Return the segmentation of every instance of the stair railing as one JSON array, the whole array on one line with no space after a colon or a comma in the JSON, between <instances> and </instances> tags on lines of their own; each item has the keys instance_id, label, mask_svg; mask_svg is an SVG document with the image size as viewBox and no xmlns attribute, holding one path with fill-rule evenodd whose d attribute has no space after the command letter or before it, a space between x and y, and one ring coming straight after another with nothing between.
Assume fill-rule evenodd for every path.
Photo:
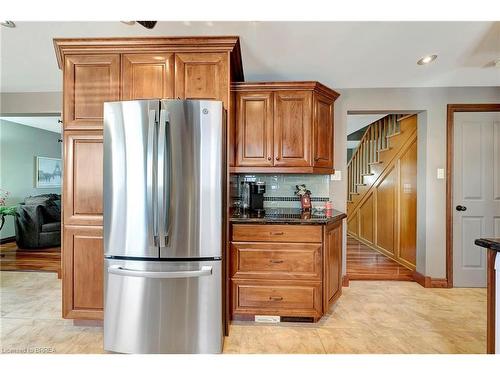
<instances>
[{"instance_id":1,"label":"stair railing","mask_svg":"<svg viewBox=\"0 0 500 375\"><path fill-rule=\"evenodd\" d=\"M352 195L358 194L358 187L364 185L364 177L371 175L370 170L370 165L379 163L379 151L389 149L389 138L394 135L400 133L400 125L398 120L405 115L397 114L390 114L369 125L362 137L359 144L348 163L348 200L352 202Z\"/></svg>"}]
</instances>

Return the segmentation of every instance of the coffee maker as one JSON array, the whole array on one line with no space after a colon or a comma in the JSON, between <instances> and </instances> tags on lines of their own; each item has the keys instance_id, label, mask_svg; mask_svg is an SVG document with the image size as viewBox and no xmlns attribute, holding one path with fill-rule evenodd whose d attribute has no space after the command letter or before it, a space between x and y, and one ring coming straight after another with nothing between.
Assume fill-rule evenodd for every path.
<instances>
[{"instance_id":1,"label":"coffee maker","mask_svg":"<svg viewBox=\"0 0 500 375\"><path fill-rule=\"evenodd\" d=\"M266 191L266 187L264 182L244 181L240 184L242 184L242 207L251 211L255 211L259 212L264 210L264 195Z\"/></svg>"}]
</instances>

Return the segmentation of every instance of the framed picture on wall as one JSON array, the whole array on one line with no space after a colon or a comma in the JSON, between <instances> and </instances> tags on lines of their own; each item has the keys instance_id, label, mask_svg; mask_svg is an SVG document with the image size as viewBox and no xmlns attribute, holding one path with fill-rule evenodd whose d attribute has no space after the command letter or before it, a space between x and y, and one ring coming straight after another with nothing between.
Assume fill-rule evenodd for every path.
<instances>
[{"instance_id":1,"label":"framed picture on wall","mask_svg":"<svg viewBox=\"0 0 500 375\"><path fill-rule=\"evenodd\" d=\"M54 188L61 187L62 173L61 163L61 159L55 158L36 156L36 174L35 179L37 188Z\"/></svg>"}]
</instances>

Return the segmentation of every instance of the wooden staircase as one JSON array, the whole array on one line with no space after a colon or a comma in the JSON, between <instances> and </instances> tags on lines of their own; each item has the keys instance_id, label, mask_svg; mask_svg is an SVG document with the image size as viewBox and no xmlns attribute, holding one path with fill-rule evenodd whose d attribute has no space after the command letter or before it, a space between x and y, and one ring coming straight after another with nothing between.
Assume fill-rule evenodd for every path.
<instances>
[{"instance_id":1,"label":"wooden staircase","mask_svg":"<svg viewBox=\"0 0 500 375\"><path fill-rule=\"evenodd\" d=\"M348 163L348 193L347 210L348 214L353 212L353 211L363 199L366 194L388 166L391 166L391 162L401 148L416 131L416 123L401 121L411 116L398 114L391 114L371 124L365 132L357 148Z\"/></svg>"},{"instance_id":2,"label":"wooden staircase","mask_svg":"<svg viewBox=\"0 0 500 375\"><path fill-rule=\"evenodd\" d=\"M417 115L390 114L371 124L365 132L348 165L348 193L347 212L348 234L373 249L387 256L411 270L415 270L416 254L416 207L417 135Z\"/></svg>"}]
</instances>

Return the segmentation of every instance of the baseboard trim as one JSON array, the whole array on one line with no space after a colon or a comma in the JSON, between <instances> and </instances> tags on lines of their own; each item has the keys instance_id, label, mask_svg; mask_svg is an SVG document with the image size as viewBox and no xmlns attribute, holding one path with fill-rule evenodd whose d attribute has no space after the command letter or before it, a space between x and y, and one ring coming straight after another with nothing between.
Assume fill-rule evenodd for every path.
<instances>
[{"instance_id":1,"label":"baseboard trim","mask_svg":"<svg viewBox=\"0 0 500 375\"><path fill-rule=\"evenodd\" d=\"M416 271L414 271L413 275L415 282L416 282L425 288L448 288L448 284L447 279L441 278L432 278L429 276L425 276L420 273Z\"/></svg>"},{"instance_id":2,"label":"baseboard trim","mask_svg":"<svg viewBox=\"0 0 500 375\"><path fill-rule=\"evenodd\" d=\"M15 242L15 236L10 236L12 237L8 237L1 239L0 240L0 244L10 243L11 242Z\"/></svg>"},{"instance_id":3,"label":"baseboard trim","mask_svg":"<svg viewBox=\"0 0 500 375\"><path fill-rule=\"evenodd\" d=\"M349 276L347 275L343 275L342 280L342 286L345 287L349 287Z\"/></svg>"}]
</instances>

